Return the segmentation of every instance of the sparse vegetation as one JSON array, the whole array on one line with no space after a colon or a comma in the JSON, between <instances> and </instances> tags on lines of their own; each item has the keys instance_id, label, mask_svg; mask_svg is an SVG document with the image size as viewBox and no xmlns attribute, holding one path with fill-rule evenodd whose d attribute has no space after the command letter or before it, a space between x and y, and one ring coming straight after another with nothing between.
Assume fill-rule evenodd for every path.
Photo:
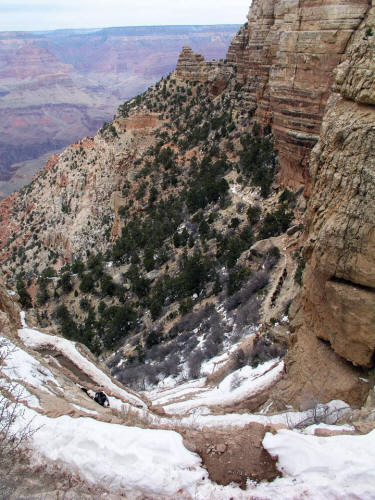
<instances>
[{"instance_id":1,"label":"sparse vegetation","mask_svg":"<svg viewBox=\"0 0 375 500\"><path fill-rule=\"evenodd\" d=\"M21 246L11 252L14 265L24 266L34 259L38 286L37 301L39 318L52 318L65 336L83 343L96 353L118 349L126 342L133 344L118 373L115 365L110 365L121 381L137 387L157 383L161 376L178 375L183 359L191 376L199 376L201 364L221 351L225 339L229 342L239 338L247 328L259 321L259 311L272 268L280 256L277 247L263 258L252 259L248 251L255 240L283 233L289 225L295 195L286 189L278 198L272 187L278 161L269 129L262 138L251 112L241 111L242 101L241 87L230 98L225 92L214 100L205 85L186 82L182 83L167 77L142 94L119 107L119 116L130 117L145 109L161 118L160 126L153 134L146 149L137 151L131 163L121 155L104 161L96 182L111 185L112 170L123 169L127 174L117 188L122 197L114 215L109 211L91 217L82 231L82 250L73 255L69 264L59 268L63 256L54 246L45 244L49 218L45 208L42 225L36 222L38 215L33 210L26 216L35 229L30 245L49 259L52 269L58 269L58 279L38 274L38 257ZM100 152L80 145L78 149L64 152L62 158L74 174L76 185L89 183L87 165L96 165ZM125 133L115 121L101 127L101 136L115 151L120 136ZM63 197L63 208L55 217L54 222L60 227L76 208L77 195ZM241 190L252 186L258 203L249 205L230 188L235 179ZM206 302L223 303L234 325L226 324L212 305L209 311L202 305ZM263 198L272 195L277 207L273 212L265 215L259 192ZM45 175L50 185L59 181L59 168L57 164ZM23 303L28 304L25 285L21 289ZM36 186L32 182L27 196L32 197ZM234 76L228 86L233 90L236 84ZM198 347L197 332L204 337ZM120 234L117 238L113 232L115 225Z\"/></svg>"}]
</instances>

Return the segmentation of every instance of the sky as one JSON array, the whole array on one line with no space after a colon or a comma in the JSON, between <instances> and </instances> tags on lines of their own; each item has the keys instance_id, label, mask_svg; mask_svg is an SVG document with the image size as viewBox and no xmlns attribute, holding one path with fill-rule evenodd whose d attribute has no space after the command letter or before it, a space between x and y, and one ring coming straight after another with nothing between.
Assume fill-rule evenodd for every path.
<instances>
[{"instance_id":1,"label":"sky","mask_svg":"<svg viewBox=\"0 0 375 500\"><path fill-rule=\"evenodd\" d=\"M0 0L0 31L39 31L68 28L91 28L121 26L220 24L244 24L251 0Z\"/></svg>"}]
</instances>

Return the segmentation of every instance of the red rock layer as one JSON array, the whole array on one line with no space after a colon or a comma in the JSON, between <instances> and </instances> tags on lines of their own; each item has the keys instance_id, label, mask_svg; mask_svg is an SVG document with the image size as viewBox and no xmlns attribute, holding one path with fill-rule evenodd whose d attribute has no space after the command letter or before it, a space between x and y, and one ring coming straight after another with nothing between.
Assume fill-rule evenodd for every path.
<instances>
[{"instance_id":1,"label":"red rock layer","mask_svg":"<svg viewBox=\"0 0 375 500\"><path fill-rule=\"evenodd\" d=\"M309 185L310 181L307 167L311 148L317 143L322 118L333 79L332 72L339 63L349 41L369 7L369 0L302 0L298 2L290 0L254 0L249 12L247 30L245 26L233 40L227 56L228 61L237 65L239 82L244 84L243 90L249 94L249 102L256 106L256 117L263 126L272 126L276 147L279 151L280 161L279 181L284 184L294 186L304 183Z\"/></svg>"}]
</instances>

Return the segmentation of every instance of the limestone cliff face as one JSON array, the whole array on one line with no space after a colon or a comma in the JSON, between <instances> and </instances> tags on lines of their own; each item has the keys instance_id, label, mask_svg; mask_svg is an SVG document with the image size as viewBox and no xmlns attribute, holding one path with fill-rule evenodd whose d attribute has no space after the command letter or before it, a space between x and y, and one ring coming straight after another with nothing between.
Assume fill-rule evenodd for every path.
<instances>
[{"instance_id":1,"label":"limestone cliff face","mask_svg":"<svg viewBox=\"0 0 375 500\"><path fill-rule=\"evenodd\" d=\"M271 125L275 138L275 143L280 155L280 166L279 181L288 185L309 184L308 162L311 149L317 142L322 118L330 90L333 69L339 64L351 37L363 18L369 7L369 0L360 0L348 1L340 0L324 1L254 0L250 9L247 26L242 29L234 39L227 55L228 61L237 65L239 81L243 83L243 91L249 93L249 100L255 111L258 121L265 126Z\"/></svg>"},{"instance_id":2,"label":"limestone cliff face","mask_svg":"<svg viewBox=\"0 0 375 500\"><path fill-rule=\"evenodd\" d=\"M303 304L306 321L318 337L329 341L332 347L339 355L356 364L368 367L372 365L375 348L375 123L375 9L373 1L373 6L351 42L345 59L335 72L334 92L330 98L325 116L319 141L312 153L311 172L314 181L307 216L308 233L305 254L308 261L304 278Z\"/></svg>"}]
</instances>

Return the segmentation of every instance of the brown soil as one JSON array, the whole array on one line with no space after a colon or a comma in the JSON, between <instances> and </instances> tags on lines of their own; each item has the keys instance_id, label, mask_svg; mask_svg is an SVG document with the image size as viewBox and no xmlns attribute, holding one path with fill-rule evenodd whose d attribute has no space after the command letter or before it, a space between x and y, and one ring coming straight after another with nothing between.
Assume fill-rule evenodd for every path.
<instances>
[{"instance_id":1,"label":"brown soil","mask_svg":"<svg viewBox=\"0 0 375 500\"><path fill-rule=\"evenodd\" d=\"M204 466L208 471L210 479L221 485L227 485L234 481L245 489L247 478L258 481L264 480L271 481L279 476L275 463L276 462L262 446L262 442L266 429L262 424L252 423L242 428L218 429L205 428L198 430L189 429L179 430L183 437L185 446L200 455Z\"/></svg>"},{"instance_id":2,"label":"brown soil","mask_svg":"<svg viewBox=\"0 0 375 500\"><path fill-rule=\"evenodd\" d=\"M64 368L68 371L68 377L72 379L71 374L72 374L81 382L85 384L90 384L94 386L98 386L97 385L94 380L93 380L68 358L61 354L62 353L53 349L46 348L38 349L38 350L43 356L47 355L51 356Z\"/></svg>"}]
</instances>

